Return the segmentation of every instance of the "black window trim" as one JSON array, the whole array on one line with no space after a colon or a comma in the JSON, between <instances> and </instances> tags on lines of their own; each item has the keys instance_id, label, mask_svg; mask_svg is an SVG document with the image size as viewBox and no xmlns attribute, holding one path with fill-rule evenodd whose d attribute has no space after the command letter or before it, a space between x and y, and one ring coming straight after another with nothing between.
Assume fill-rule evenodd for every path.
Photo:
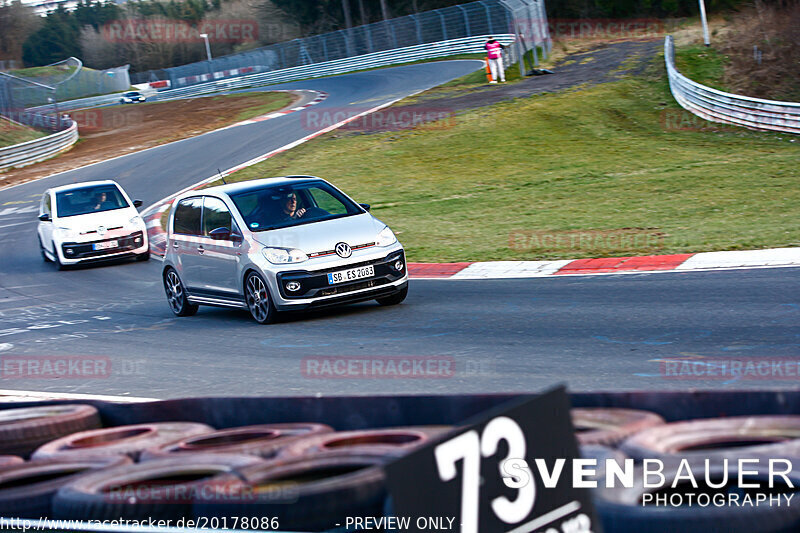
<instances>
[{"instance_id":1,"label":"black window trim","mask_svg":"<svg viewBox=\"0 0 800 533\"><path fill-rule=\"evenodd\" d=\"M179 200L175 208L172 218L171 224L172 235L180 235L188 237L198 237L203 238L203 207L205 195L197 195L193 196L185 197ZM193 200L196 199L201 199L200 212L200 220L199 224L200 228L200 233L196 234L190 234L175 231L175 220L180 204L188 200Z\"/></svg>"}]
</instances>

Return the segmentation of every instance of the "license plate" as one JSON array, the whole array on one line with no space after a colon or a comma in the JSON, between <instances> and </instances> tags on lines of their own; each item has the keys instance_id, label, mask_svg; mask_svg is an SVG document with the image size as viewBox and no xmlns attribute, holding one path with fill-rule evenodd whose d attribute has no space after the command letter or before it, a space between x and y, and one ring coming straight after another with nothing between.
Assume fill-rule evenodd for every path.
<instances>
[{"instance_id":1,"label":"license plate","mask_svg":"<svg viewBox=\"0 0 800 533\"><path fill-rule=\"evenodd\" d=\"M331 273L327 273L329 285L366 278L374 276L374 267L371 265Z\"/></svg>"},{"instance_id":2,"label":"license plate","mask_svg":"<svg viewBox=\"0 0 800 533\"><path fill-rule=\"evenodd\" d=\"M117 240L108 241L96 243L93 244L93 250L102 250L115 248L119 245Z\"/></svg>"}]
</instances>

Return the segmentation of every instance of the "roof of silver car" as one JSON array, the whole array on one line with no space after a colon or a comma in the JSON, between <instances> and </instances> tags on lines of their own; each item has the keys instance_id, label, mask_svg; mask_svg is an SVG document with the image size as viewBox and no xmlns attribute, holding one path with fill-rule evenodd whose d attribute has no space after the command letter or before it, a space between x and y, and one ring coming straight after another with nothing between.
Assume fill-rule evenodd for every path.
<instances>
[{"instance_id":1,"label":"roof of silver car","mask_svg":"<svg viewBox=\"0 0 800 533\"><path fill-rule=\"evenodd\" d=\"M322 179L315 176L301 175L291 175L293 176L274 177L255 180L251 180L228 184L211 187L197 192L204 193L213 193L220 192L230 195L260 188L266 185L279 185L289 183L299 179L320 180Z\"/></svg>"}]
</instances>

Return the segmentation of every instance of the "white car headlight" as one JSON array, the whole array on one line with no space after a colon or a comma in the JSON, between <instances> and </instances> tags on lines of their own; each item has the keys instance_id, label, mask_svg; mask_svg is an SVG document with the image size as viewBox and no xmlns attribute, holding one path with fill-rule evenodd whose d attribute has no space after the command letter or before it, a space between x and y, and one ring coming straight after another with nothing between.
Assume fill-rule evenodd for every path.
<instances>
[{"instance_id":1,"label":"white car headlight","mask_svg":"<svg viewBox=\"0 0 800 533\"><path fill-rule=\"evenodd\" d=\"M284 248L266 247L262 252L264 256L270 263L277 264L299 263L307 260L308 256L303 251L292 248Z\"/></svg>"},{"instance_id":2,"label":"white car headlight","mask_svg":"<svg viewBox=\"0 0 800 533\"><path fill-rule=\"evenodd\" d=\"M66 240L70 240L75 238L76 234L71 228L57 227L58 232L61 239Z\"/></svg>"},{"instance_id":3,"label":"white car headlight","mask_svg":"<svg viewBox=\"0 0 800 533\"><path fill-rule=\"evenodd\" d=\"M382 247L388 246L395 243L397 239L391 229L387 226L379 233L376 239L376 245Z\"/></svg>"},{"instance_id":4,"label":"white car headlight","mask_svg":"<svg viewBox=\"0 0 800 533\"><path fill-rule=\"evenodd\" d=\"M136 215L129 220L129 223L132 225L138 225L142 223L144 223L143 222L142 218L138 215Z\"/></svg>"}]
</instances>

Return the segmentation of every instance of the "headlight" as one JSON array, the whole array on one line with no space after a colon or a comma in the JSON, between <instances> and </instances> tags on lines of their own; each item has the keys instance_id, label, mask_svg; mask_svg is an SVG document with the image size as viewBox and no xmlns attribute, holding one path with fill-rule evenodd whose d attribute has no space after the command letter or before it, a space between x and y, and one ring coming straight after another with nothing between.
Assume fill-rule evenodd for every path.
<instances>
[{"instance_id":1,"label":"headlight","mask_svg":"<svg viewBox=\"0 0 800 533\"><path fill-rule=\"evenodd\" d=\"M387 226L377 235L376 242L377 246L384 247L393 244L397 241L396 237L390 228Z\"/></svg>"},{"instance_id":2,"label":"headlight","mask_svg":"<svg viewBox=\"0 0 800 533\"><path fill-rule=\"evenodd\" d=\"M300 250L291 248L279 248L267 247L269 248L264 248L262 252L264 256L270 263L277 264L299 263L307 260L308 256Z\"/></svg>"},{"instance_id":3,"label":"headlight","mask_svg":"<svg viewBox=\"0 0 800 533\"><path fill-rule=\"evenodd\" d=\"M59 233L59 234L63 240L70 240L75 237L75 232L70 228L58 227L57 229Z\"/></svg>"},{"instance_id":4,"label":"headlight","mask_svg":"<svg viewBox=\"0 0 800 533\"><path fill-rule=\"evenodd\" d=\"M133 225L137 225L144 222L140 216L136 215L129 220L129 223Z\"/></svg>"}]
</instances>

